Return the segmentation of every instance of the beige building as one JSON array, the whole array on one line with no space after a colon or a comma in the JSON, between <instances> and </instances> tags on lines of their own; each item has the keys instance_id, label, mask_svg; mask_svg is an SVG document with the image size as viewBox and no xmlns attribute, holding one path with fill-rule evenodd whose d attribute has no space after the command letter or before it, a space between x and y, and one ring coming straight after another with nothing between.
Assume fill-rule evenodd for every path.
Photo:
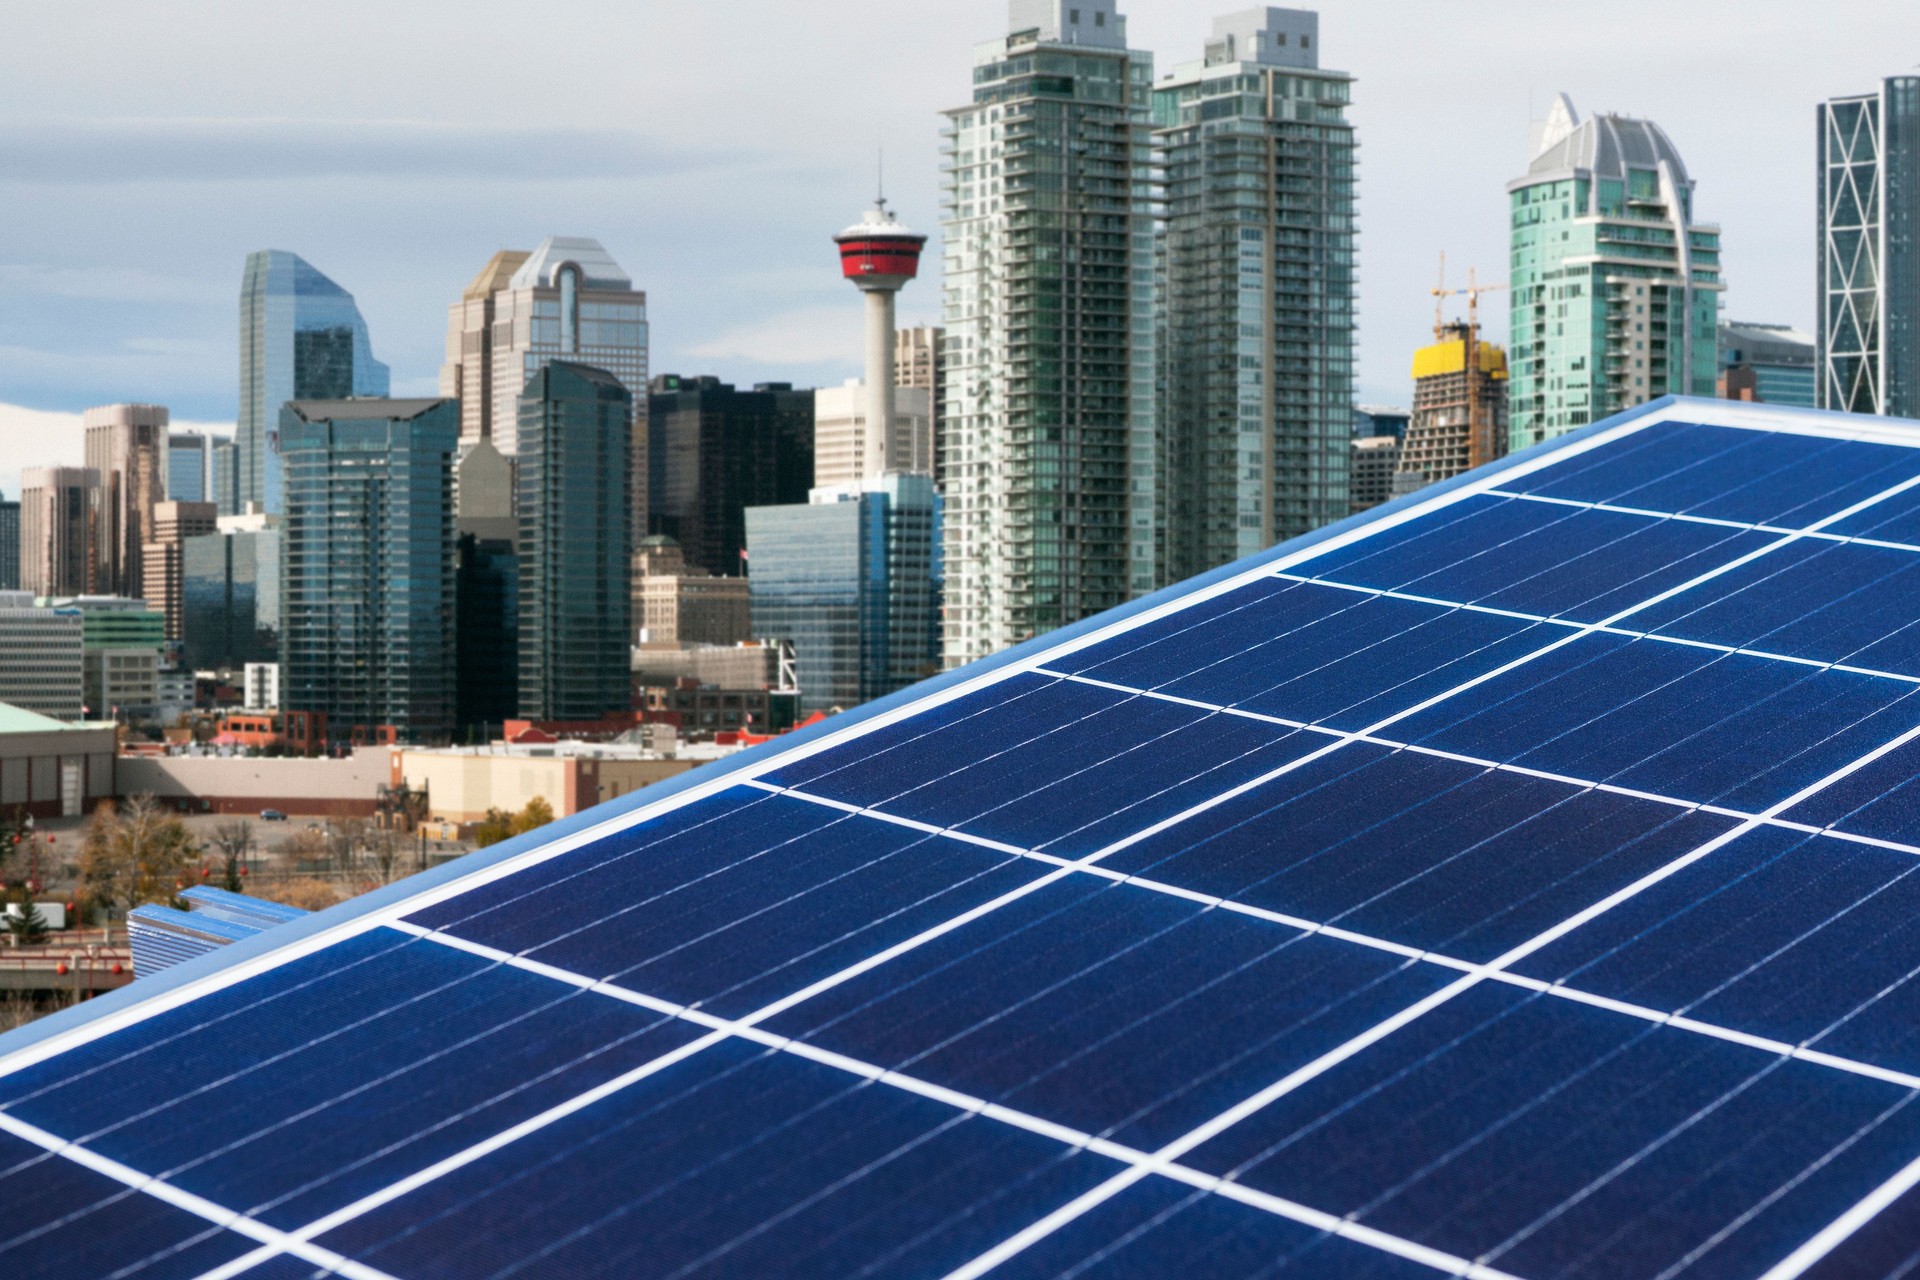
<instances>
[{"instance_id":1,"label":"beige building","mask_svg":"<svg viewBox=\"0 0 1920 1280\"><path fill-rule=\"evenodd\" d=\"M933 471L933 390L902 385L896 387L894 429L881 450L879 470L869 474L864 383L854 378L839 386L815 391L814 486L819 488L850 484L896 472L931 475Z\"/></svg>"},{"instance_id":2,"label":"beige building","mask_svg":"<svg viewBox=\"0 0 1920 1280\"><path fill-rule=\"evenodd\" d=\"M384 748L362 748L347 757L291 758L201 756L122 757L118 762L118 794L151 794L171 804L179 801L192 811L255 816L263 809L275 809L295 817L368 816L376 812L381 788L393 781L398 751Z\"/></svg>"},{"instance_id":3,"label":"beige building","mask_svg":"<svg viewBox=\"0 0 1920 1280\"><path fill-rule=\"evenodd\" d=\"M115 795L116 734L113 724L67 724L5 702L0 702L0 809L10 814L20 807L36 818L80 815L96 801Z\"/></svg>"},{"instance_id":4,"label":"beige building","mask_svg":"<svg viewBox=\"0 0 1920 1280\"><path fill-rule=\"evenodd\" d=\"M86 467L98 475L97 511L94 542L95 570L89 589L92 593L133 597L143 596L144 548L154 537L154 508L166 498L167 451L169 411L164 405L118 404L86 410L84 417Z\"/></svg>"},{"instance_id":5,"label":"beige building","mask_svg":"<svg viewBox=\"0 0 1920 1280\"><path fill-rule=\"evenodd\" d=\"M655 536L644 539L636 552L633 607L639 642L642 646L733 645L751 638L751 617L748 579L741 577L716 577L687 566L678 544L668 537Z\"/></svg>"},{"instance_id":6,"label":"beige building","mask_svg":"<svg viewBox=\"0 0 1920 1280\"><path fill-rule=\"evenodd\" d=\"M676 755L635 747L565 742L551 746L492 745L488 747L406 750L399 752L398 775L411 787L428 791L430 819L463 827L482 821L490 808L514 813L536 797L547 801L557 817L565 817L691 769L727 753L725 749L684 747Z\"/></svg>"},{"instance_id":7,"label":"beige building","mask_svg":"<svg viewBox=\"0 0 1920 1280\"><path fill-rule=\"evenodd\" d=\"M153 536L143 549L143 597L151 607L165 615L165 640L177 644L183 640L183 553L185 539L215 533L217 525L217 505L209 502L164 501L155 505L153 516Z\"/></svg>"},{"instance_id":8,"label":"beige building","mask_svg":"<svg viewBox=\"0 0 1920 1280\"><path fill-rule=\"evenodd\" d=\"M460 400L462 417L461 442L464 447L488 439L493 410L492 345L495 320L495 295L505 288L515 272L532 256L524 251L504 250L497 253L450 308L445 360L440 377L440 395Z\"/></svg>"},{"instance_id":9,"label":"beige building","mask_svg":"<svg viewBox=\"0 0 1920 1280\"><path fill-rule=\"evenodd\" d=\"M50 467L25 469L22 474L22 493L20 505L20 588L36 596L80 595L90 590L95 571L95 534L98 500L98 473L88 468Z\"/></svg>"}]
</instances>

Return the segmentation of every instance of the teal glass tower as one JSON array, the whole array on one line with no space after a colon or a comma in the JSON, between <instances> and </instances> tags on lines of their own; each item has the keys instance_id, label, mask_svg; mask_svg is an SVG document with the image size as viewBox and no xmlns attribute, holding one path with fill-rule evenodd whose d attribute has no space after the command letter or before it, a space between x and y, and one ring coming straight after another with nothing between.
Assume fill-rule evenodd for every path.
<instances>
[{"instance_id":1,"label":"teal glass tower","mask_svg":"<svg viewBox=\"0 0 1920 1280\"><path fill-rule=\"evenodd\" d=\"M323 714L331 741L443 742L452 734L455 695L453 517L450 462L461 426L457 401L439 399L291 401L279 413L279 443L285 471L286 510L283 527L282 617L283 707Z\"/></svg>"},{"instance_id":2,"label":"teal glass tower","mask_svg":"<svg viewBox=\"0 0 1920 1280\"><path fill-rule=\"evenodd\" d=\"M1567 96L1561 95L1536 134L1528 174L1508 185L1511 212L1510 445L1515 451L1669 393L1712 397L1717 386L1717 300L1722 289L1719 228L1694 219L1694 185L1676 148L1656 123L1613 114L1581 121Z\"/></svg>"},{"instance_id":3,"label":"teal glass tower","mask_svg":"<svg viewBox=\"0 0 1920 1280\"><path fill-rule=\"evenodd\" d=\"M634 399L611 371L553 359L528 379L518 401L517 515L519 523L518 700L521 716L535 720L591 721L631 708L630 474Z\"/></svg>"},{"instance_id":4,"label":"teal glass tower","mask_svg":"<svg viewBox=\"0 0 1920 1280\"><path fill-rule=\"evenodd\" d=\"M368 396L383 397L389 393L389 367L373 358L367 328L351 294L297 255L281 250L264 250L248 255L240 297L240 389L235 440L234 512L244 511L249 501L276 515L284 509L283 469L277 441L282 405L291 400L326 400Z\"/></svg>"}]
</instances>

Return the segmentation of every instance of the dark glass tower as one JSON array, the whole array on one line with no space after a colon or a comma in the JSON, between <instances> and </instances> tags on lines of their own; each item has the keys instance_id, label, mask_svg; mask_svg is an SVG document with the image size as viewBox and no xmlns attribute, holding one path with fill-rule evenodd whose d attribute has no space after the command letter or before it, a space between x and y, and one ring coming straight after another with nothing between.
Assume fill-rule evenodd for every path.
<instances>
[{"instance_id":1,"label":"dark glass tower","mask_svg":"<svg viewBox=\"0 0 1920 1280\"><path fill-rule=\"evenodd\" d=\"M631 641L629 472L633 412L631 395L615 375L597 368L555 360L528 379L519 401L517 476L519 536L518 701L522 717L539 720L591 720L631 708L630 645Z\"/></svg>"},{"instance_id":2,"label":"dark glass tower","mask_svg":"<svg viewBox=\"0 0 1920 1280\"><path fill-rule=\"evenodd\" d=\"M283 704L288 710L324 713L331 740L435 742L449 738L454 720L454 584L451 458L459 433L459 410L454 400L292 401L281 410L279 432L286 479L283 591Z\"/></svg>"}]
</instances>

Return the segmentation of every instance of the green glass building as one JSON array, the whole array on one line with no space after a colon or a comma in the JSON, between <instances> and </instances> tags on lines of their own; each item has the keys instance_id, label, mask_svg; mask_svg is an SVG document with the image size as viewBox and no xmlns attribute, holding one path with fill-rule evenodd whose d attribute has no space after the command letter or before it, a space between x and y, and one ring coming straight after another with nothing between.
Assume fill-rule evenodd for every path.
<instances>
[{"instance_id":1,"label":"green glass building","mask_svg":"<svg viewBox=\"0 0 1920 1280\"><path fill-rule=\"evenodd\" d=\"M1694 221L1694 184L1668 136L1653 122L1608 114L1580 121L1569 99L1562 94L1536 135L1528 173L1508 186L1511 214L1510 444L1515 451L1670 393L1713 397L1717 371L1717 312L1721 281L1718 226Z\"/></svg>"}]
</instances>

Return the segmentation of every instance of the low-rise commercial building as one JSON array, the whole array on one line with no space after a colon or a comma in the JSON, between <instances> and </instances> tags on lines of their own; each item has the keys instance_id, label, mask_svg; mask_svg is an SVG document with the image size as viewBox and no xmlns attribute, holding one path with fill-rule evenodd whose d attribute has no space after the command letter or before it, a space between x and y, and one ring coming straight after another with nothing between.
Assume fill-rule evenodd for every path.
<instances>
[{"instance_id":1,"label":"low-rise commercial building","mask_svg":"<svg viewBox=\"0 0 1920 1280\"><path fill-rule=\"evenodd\" d=\"M515 813L537 797L549 803L556 817L565 817L730 754L736 748L681 744L671 754L634 745L562 742L536 745L495 743L489 746L430 749L404 749L397 753L396 779L416 791L426 790L430 820L466 827L484 820L491 808Z\"/></svg>"},{"instance_id":2,"label":"low-rise commercial building","mask_svg":"<svg viewBox=\"0 0 1920 1280\"><path fill-rule=\"evenodd\" d=\"M11 816L17 809L37 818L80 816L102 799L115 795L116 733L112 724L74 724L44 716L6 702L0 702L0 810Z\"/></svg>"}]
</instances>

